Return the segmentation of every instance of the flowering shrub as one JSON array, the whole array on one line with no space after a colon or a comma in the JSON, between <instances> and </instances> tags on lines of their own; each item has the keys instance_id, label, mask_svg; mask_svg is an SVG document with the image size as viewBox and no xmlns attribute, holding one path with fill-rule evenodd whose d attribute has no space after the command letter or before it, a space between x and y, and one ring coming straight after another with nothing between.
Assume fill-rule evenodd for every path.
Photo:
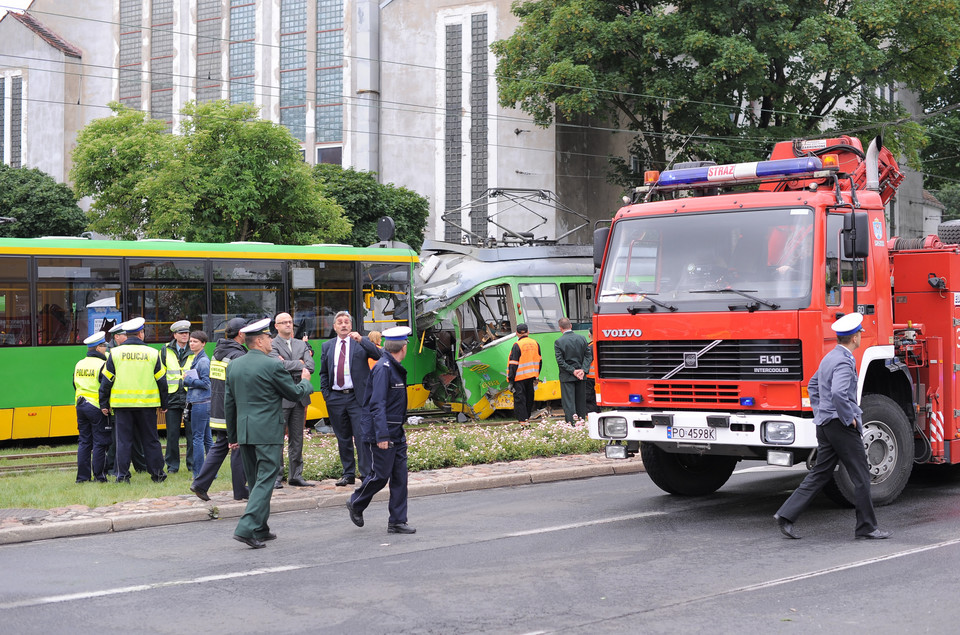
<instances>
[{"instance_id":1,"label":"flowering shrub","mask_svg":"<svg viewBox=\"0 0 960 635\"><path fill-rule=\"evenodd\" d=\"M407 430L409 471L417 471L459 466L525 459L534 457L592 453L603 450L603 442L589 438L585 424L573 426L561 421L542 420L523 427L516 424L468 426L425 426ZM304 477L313 480L339 478L342 474L336 439L333 435L324 435L305 441L303 449Z\"/></svg>"}]
</instances>

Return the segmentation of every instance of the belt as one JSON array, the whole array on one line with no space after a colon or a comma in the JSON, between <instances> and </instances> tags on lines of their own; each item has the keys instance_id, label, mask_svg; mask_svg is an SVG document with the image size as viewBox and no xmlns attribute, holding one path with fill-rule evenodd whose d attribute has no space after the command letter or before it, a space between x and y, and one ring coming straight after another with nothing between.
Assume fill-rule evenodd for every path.
<instances>
[{"instance_id":1,"label":"belt","mask_svg":"<svg viewBox=\"0 0 960 635\"><path fill-rule=\"evenodd\" d=\"M334 392L337 392L345 394L350 394L354 392L354 389L333 389Z\"/></svg>"}]
</instances>

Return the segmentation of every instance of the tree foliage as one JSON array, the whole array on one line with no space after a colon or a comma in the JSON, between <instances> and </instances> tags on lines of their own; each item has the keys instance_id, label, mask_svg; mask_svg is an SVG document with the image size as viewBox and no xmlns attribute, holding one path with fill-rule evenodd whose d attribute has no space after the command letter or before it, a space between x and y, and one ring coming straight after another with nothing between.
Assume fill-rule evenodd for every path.
<instances>
[{"instance_id":1,"label":"tree foliage","mask_svg":"<svg viewBox=\"0 0 960 635\"><path fill-rule=\"evenodd\" d=\"M0 216L14 218L17 222L0 224L0 237L30 238L48 235L79 236L85 229L87 222L84 212L76 203L76 199L70 187L60 183L47 174L37 169L14 168L0 163Z\"/></svg>"},{"instance_id":2,"label":"tree foliage","mask_svg":"<svg viewBox=\"0 0 960 635\"><path fill-rule=\"evenodd\" d=\"M377 242L377 222L383 216L391 216L396 224L396 239L408 244L415 250L419 251L423 241L425 227L429 212L429 204L426 198L408 189L390 184L377 183L376 173L358 171L331 164L317 164L314 173L324 195L342 206L353 223L353 233L350 240L354 246L366 246Z\"/></svg>"},{"instance_id":3,"label":"tree foliage","mask_svg":"<svg viewBox=\"0 0 960 635\"><path fill-rule=\"evenodd\" d=\"M128 239L146 236L209 242L251 240L290 244L337 242L350 234L350 224L339 205L324 197L301 156L299 145L286 128L257 118L257 107L247 104L232 105L221 101L198 104L188 103L182 111L181 135L166 134L163 123L118 104L110 105L116 116L93 121L79 133L71 175L78 194L94 197L91 227L100 232Z\"/></svg>"},{"instance_id":4,"label":"tree foliage","mask_svg":"<svg viewBox=\"0 0 960 635\"><path fill-rule=\"evenodd\" d=\"M515 2L512 9L521 22L513 35L492 45L499 60L496 72L501 106L518 106L542 125L584 114L616 121L637 133L633 149L646 169L663 169L670 160L717 159L721 161L752 160L770 148L771 141L822 134L823 129L844 130L870 138L883 129L886 144L914 159L924 137L918 124L908 121L901 106L885 97L885 90L896 83L920 91L941 85L960 55L960 7L956 0L828 0L824 2L797 2L793 0L531 0Z\"/></svg>"}]
</instances>

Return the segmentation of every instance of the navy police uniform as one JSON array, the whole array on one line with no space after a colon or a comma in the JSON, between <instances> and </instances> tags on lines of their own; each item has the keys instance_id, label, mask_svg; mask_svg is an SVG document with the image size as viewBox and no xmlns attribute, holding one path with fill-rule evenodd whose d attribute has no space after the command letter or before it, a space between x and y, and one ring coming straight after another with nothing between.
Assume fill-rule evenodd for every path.
<instances>
[{"instance_id":1,"label":"navy police uniform","mask_svg":"<svg viewBox=\"0 0 960 635\"><path fill-rule=\"evenodd\" d=\"M407 486L408 482L407 445L403 425L407 410L406 370L392 354L388 353L382 356L372 369L360 421L360 436L372 458L371 469L350 499L348 505L352 516L361 516L375 494L389 483L389 509L388 530L392 533L412 533L413 529L407 528ZM394 327L383 332L385 339L405 339L410 332L409 327ZM384 449L377 445L382 442L388 442L390 446Z\"/></svg>"},{"instance_id":2,"label":"navy police uniform","mask_svg":"<svg viewBox=\"0 0 960 635\"><path fill-rule=\"evenodd\" d=\"M77 419L78 425L77 483L90 481L107 482L105 465L106 453L111 441L107 417L101 410L99 404L99 393L100 373L106 360L106 355L98 349L106 346L104 333L99 332L83 340L88 347L87 356L76 364L74 372L74 381Z\"/></svg>"}]
</instances>

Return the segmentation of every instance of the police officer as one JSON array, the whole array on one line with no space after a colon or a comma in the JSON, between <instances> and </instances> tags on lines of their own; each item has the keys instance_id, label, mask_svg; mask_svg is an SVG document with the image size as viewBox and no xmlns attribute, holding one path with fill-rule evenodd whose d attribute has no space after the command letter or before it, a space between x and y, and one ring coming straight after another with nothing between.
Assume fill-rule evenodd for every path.
<instances>
[{"instance_id":1,"label":"police officer","mask_svg":"<svg viewBox=\"0 0 960 635\"><path fill-rule=\"evenodd\" d=\"M113 417L108 414L108 427L110 434L110 444L106 458L106 472L115 477L117 476L115 458L117 441L116 428L113 424ZM143 445L138 433L134 430L133 442L131 446L131 462L136 472L148 472L143 450ZM118 322L108 331L109 339L106 353L108 357L113 349L126 341L127 335L123 330L123 322Z\"/></svg>"},{"instance_id":2,"label":"police officer","mask_svg":"<svg viewBox=\"0 0 960 635\"><path fill-rule=\"evenodd\" d=\"M204 501L210 501L208 491L219 471L224 459L229 451L229 445L224 407L226 371L230 361L244 355L247 351L242 344L246 336L239 331L247 324L243 318L232 318L226 325L225 338L218 340L210 365L211 398L210 403L210 427L216 439L206 456L201 470L190 486L190 491ZM234 500L246 499L249 495L242 459L238 450L231 453L230 461Z\"/></svg>"},{"instance_id":3,"label":"police officer","mask_svg":"<svg viewBox=\"0 0 960 635\"><path fill-rule=\"evenodd\" d=\"M110 444L110 434L107 428L107 416L100 410L99 399L100 372L106 360L107 347L104 332L98 332L85 339L84 343L88 348L87 356L76 364L74 374L75 396L79 436L77 462L77 484L94 480L101 482L107 482L105 467L106 451Z\"/></svg>"},{"instance_id":4,"label":"police officer","mask_svg":"<svg viewBox=\"0 0 960 635\"><path fill-rule=\"evenodd\" d=\"M296 383L278 360L268 357L272 349L270 319L266 318L243 328L249 350L246 354L231 361L226 372L224 410L231 450L240 450L243 459L245 472L252 481L248 503L235 531L234 539L256 549L264 547L264 541L276 539L276 535L269 531L268 521L275 480L280 468L284 434L282 399L297 401L314 391L306 367L302 370L300 383Z\"/></svg>"},{"instance_id":5,"label":"police officer","mask_svg":"<svg viewBox=\"0 0 960 635\"><path fill-rule=\"evenodd\" d=\"M157 432L157 421L156 408L162 413L166 412L168 395L165 375L166 370L159 352L143 343L142 337L145 321L141 316L123 323L123 328L128 337L126 341L112 351L103 368L99 394L101 410L106 415L111 407L114 411L117 440L116 466L118 483L129 482L130 478L129 470L131 449L134 436L138 432L143 443L147 469L155 482L162 482L168 477L164 472L163 456Z\"/></svg>"},{"instance_id":6,"label":"police officer","mask_svg":"<svg viewBox=\"0 0 960 635\"><path fill-rule=\"evenodd\" d=\"M534 395L538 379L542 366L542 359L539 344L528 336L529 332L528 326L523 322L517 325L518 340L513 346L509 355L508 368L508 379L514 398L514 415L521 424L526 424L534 405Z\"/></svg>"},{"instance_id":7,"label":"police officer","mask_svg":"<svg viewBox=\"0 0 960 635\"><path fill-rule=\"evenodd\" d=\"M838 462L842 462L854 484L855 492L856 522L855 539L885 539L890 537L891 532L879 529L870 492L871 481L862 438L862 411L857 402L857 383L856 362L853 353L861 344L863 316L859 313L851 313L835 321L831 327L837 335L838 345L824 357L818 369L807 385L815 423L818 443L816 464L775 515L781 534L792 539L799 539L793 525L812 500L831 480Z\"/></svg>"},{"instance_id":8,"label":"police officer","mask_svg":"<svg viewBox=\"0 0 960 635\"><path fill-rule=\"evenodd\" d=\"M170 328L174 339L165 345L163 349L168 394L168 408L165 415L166 431L166 439L165 462L169 473L176 473L180 466L180 427L183 422L185 429L185 437L187 441L185 455L187 470L193 472L193 439L189 418L184 422L184 412L187 402L187 390L183 381L183 372L191 367L193 356L188 345L191 327L190 320L180 320L173 323Z\"/></svg>"},{"instance_id":9,"label":"police officer","mask_svg":"<svg viewBox=\"0 0 960 635\"><path fill-rule=\"evenodd\" d=\"M406 385L406 370L401 363L407 353L407 339L411 332L410 327L398 326L383 331L385 353L371 371L360 423L361 437L372 457L371 469L347 502L347 506L351 521L360 528L364 525L363 513L376 493L389 483L389 513L387 533L413 534L416 530L407 524L407 482L408 478L407 447L403 424L405 419L407 402Z\"/></svg>"}]
</instances>

